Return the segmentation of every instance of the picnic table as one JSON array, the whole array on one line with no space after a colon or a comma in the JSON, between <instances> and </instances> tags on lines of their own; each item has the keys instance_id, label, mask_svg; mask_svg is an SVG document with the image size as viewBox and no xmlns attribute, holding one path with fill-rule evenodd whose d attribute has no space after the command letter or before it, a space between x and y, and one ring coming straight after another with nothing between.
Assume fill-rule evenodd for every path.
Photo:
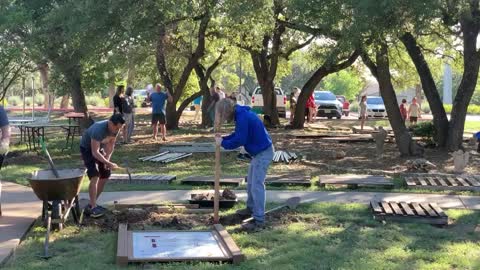
<instances>
[{"instance_id":1,"label":"picnic table","mask_svg":"<svg viewBox=\"0 0 480 270\"><path fill-rule=\"evenodd\" d=\"M76 112L70 112L65 114L64 113L64 117L68 118L69 124L70 125L71 125L72 120L78 123L79 125L79 120L84 118L85 117L84 113Z\"/></svg>"},{"instance_id":2,"label":"picnic table","mask_svg":"<svg viewBox=\"0 0 480 270\"><path fill-rule=\"evenodd\" d=\"M64 150L70 143L70 147L73 147L73 143L76 130L80 130L78 125L65 125L61 124L41 123L37 123L29 123L21 125L21 129L23 129L26 137L24 141L27 145L29 151L37 151L41 147L39 143L39 139L45 140L45 128L59 128L64 130L67 132L66 143Z\"/></svg>"}]
</instances>

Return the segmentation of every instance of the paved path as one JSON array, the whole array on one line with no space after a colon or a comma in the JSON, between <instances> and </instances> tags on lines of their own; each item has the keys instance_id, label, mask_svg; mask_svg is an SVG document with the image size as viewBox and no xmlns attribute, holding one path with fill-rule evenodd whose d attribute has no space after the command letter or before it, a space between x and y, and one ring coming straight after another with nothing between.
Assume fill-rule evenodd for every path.
<instances>
[{"instance_id":1,"label":"paved path","mask_svg":"<svg viewBox=\"0 0 480 270\"><path fill-rule=\"evenodd\" d=\"M426 194L404 193L386 193L364 192L335 192L319 191L315 192L303 191L267 191L267 201L276 202L281 202L292 196L300 196L303 202L316 202L359 203L368 204L372 199L394 201L406 201L419 202L424 201L435 202L443 208L470 209L475 209L480 210L480 197L455 195ZM169 191L138 191L116 192L106 192L101 195L99 199L99 204L112 204L116 201L127 204L144 203L153 203L170 202L182 200L188 200L190 197L190 193L207 192L214 192L205 190L196 191L182 190L173 190ZM246 191L235 191L240 200L246 200ZM84 198L88 198L88 194L81 194L80 197Z\"/></svg>"},{"instance_id":2,"label":"paved path","mask_svg":"<svg viewBox=\"0 0 480 270\"><path fill-rule=\"evenodd\" d=\"M31 188L3 181L1 194L2 214L0 218L0 267L13 252L20 242L22 238L27 232L35 220L41 213L42 203L34 194L31 189Z\"/></svg>"},{"instance_id":3,"label":"paved path","mask_svg":"<svg viewBox=\"0 0 480 270\"><path fill-rule=\"evenodd\" d=\"M41 203L32 192L30 188L7 182L3 182L3 188L1 197L3 214L0 218L0 266L13 252L34 221L41 213ZM480 210L480 197L451 195L400 193L349 192L334 192L320 191L316 192L302 191L267 191L267 201L276 202L281 202L292 196L300 196L303 202L316 202L357 203L368 204L371 199L397 201L414 201L419 202L427 200L430 202L437 202L442 208L473 209ZM137 204L144 203L155 203L180 201L189 199L191 193L197 192L208 192L205 190L198 190L194 191L186 190L172 190L170 191L142 191L108 192L103 193L99 199L99 203L104 204L113 204L113 202ZM246 199L246 191L235 191L241 201ZM88 198L88 194L82 193L80 198Z\"/></svg>"}]
</instances>

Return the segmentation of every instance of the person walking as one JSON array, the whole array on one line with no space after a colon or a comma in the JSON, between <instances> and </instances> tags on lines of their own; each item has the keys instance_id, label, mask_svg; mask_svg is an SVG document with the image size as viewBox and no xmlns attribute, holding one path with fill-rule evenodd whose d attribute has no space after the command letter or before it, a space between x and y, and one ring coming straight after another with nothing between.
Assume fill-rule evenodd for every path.
<instances>
[{"instance_id":1,"label":"person walking","mask_svg":"<svg viewBox=\"0 0 480 270\"><path fill-rule=\"evenodd\" d=\"M243 146L248 154L252 157L248 170L247 181L247 209L239 210L237 213L244 216L253 216L253 223L246 223L241 226L247 230L255 230L264 228L265 224L265 203L266 199L265 180L268 169L272 161L274 150L270 136L259 117L247 106L236 105L231 99L223 99L217 103L215 124L219 128L225 122L235 122L235 129L233 133L227 136L215 135L215 143L225 149L234 149Z\"/></svg>"},{"instance_id":2,"label":"person walking","mask_svg":"<svg viewBox=\"0 0 480 270\"><path fill-rule=\"evenodd\" d=\"M117 113L112 115L109 120L100 121L93 124L86 130L84 132L80 142L80 151L82 159L87 170L87 175L90 181L89 186L89 203L85 209L85 213L95 218L103 216L106 211L104 207L97 205L97 200L103 190L105 185L111 174L111 170L118 168L118 165L110 161L113 153L116 139L119 132L123 127L125 121L122 115Z\"/></svg>"},{"instance_id":3,"label":"person walking","mask_svg":"<svg viewBox=\"0 0 480 270\"><path fill-rule=\"evenodd\" d=\"M196 121L198 116L201 109L201 104L203 97L204 96L200 96L195 99L194 98L193 104L195 112L194 118L193 121Z\"/></svg>"},{"instance_id":4,"label":"person walking","mask_svg":"<svg viewBox=\"0 0 480 270\"><path fill-rule=\"evenodd\" d=\"M133 96L133 88L129 86L126 90L124 98L122 100L122 108L123 114L125 121L125 126L123 131L124 143L131 143L132 141L131 137L132 137L134 126L134 108L135 106Z\"/></svg>"},{"instance_id":5,"label":"person walking","mask_svg":"<svg viewBox=\"0 0 480 270\"><path fill-rule=\"evenodd\" d=\"M421 116L421 111L416 99L415 96L412 100L412 102L410 105L408 110L408 114L411 126L416 125L418 120Z\"/></svg>"},{"instance_id":6,"label":"person walking","mask_svg":"<svg viewBox=\"0 0 480 270\"><path fill-rule=\"evenodd\" d=\"M407 110L407 101L406 99L402 99L402 101L399 107L400 113L403 120L405 122L407 118L408 113Z\"/></svg>"},{"instance_id":7,"label":"person walking","mask_svg":"<svg viewBox=\"0 0 480 270\"><path fill-rule=\"evenodd\" d=\"M0 147L0 170L3 166L3 163L9 150L9 147L11 134L9 122L7 114L3 106L0 106L0 128L1 132ZM1 199L2 184L0 178L0 197ZM0 216L2 216L1 201L0 203Z\"/></svg>"},{"instance_id":8,"label":"person walking","mask_svg":"<svg viewBox=\"0 0 480 270\"><path fill-rule=\"evenodd\" d=\"M173 102L173 98L168 90L164 92L162 85L158 83L156 86L156 91L148 96L149 101L152 103L152 117L153 139L157 140L158 129L158 125L160 125L162 140L166 142L166 116L165 105L166 101L169 102Z\"/></svg>"},{"instance_id":9,"label":"person walking","mask_svg":"<svg viewBox=\"0 0 480 270\"><path fill-rule=\"evenodd\" d=\"M367 108L366 101L367 97L365 95L361 97L361 102L360 100L359 106L360 112L359 110L359 115L361 130L365 129L364 128L365 121L367 118Z\"/></svg>"},{"instance_id":10,"label":"person walking","mask_svg":"<svg viewBox=\"0 0 480 270\"><path fill-rule=\"evenodd\" d=\"M123 114L122 99L124 99L124 85L118 85L117 88L115 95L113 96L113 100L114 112L112 113L118 113Z\"/></svg>"},{"instance_id":11,"label":"person walking","mask_svg":"<svg viewBox=\"0 0 480 270\"><path fill-rule=\"evenodd\" d=\"M313 123L316 117L315 117L317 113L316 108L317 108L315 104L314 94L312 93L309 97L307 101L306 106L308 110L308 115L307 119L309 123Z\"/></svg>"}]
</instances>

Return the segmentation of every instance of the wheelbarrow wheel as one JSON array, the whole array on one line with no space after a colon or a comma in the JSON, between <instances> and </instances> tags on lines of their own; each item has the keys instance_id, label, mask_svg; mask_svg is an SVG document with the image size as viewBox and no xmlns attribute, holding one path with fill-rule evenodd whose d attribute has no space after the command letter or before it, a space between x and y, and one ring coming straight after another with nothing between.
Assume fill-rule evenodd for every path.
<instances>
[{"instance_id":1,"label":"wheelbarrow wheel","mask_svg":"<svg viewBox=\"0 0 480 270\"><path fill-rule=\"evenodd\" d=\"M62 214L62 205L61 201L53 201L52 206L52 220L54 220L54 222L52 222L52 229L55 230L61 230L63 229L63 225L61 221L60 221Z\"/></svg>"}]
</instances>

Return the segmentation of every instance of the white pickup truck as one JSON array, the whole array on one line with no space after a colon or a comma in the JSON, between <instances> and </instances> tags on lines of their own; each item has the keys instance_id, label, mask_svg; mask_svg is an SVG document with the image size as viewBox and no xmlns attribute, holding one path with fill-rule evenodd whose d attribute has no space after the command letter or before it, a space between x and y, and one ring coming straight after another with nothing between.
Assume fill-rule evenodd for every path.
<instances>
[{"instance_id":1,"label":"white pickup truck","mask_svg":"<svg viewBox=\"0 0 480 270\"><path fill-rule=\"evenodd\" d=\"M275 86L274 90L276 95L276 105L279 116L280 117L286 117L286 108L287 98L284 92L281 88ZM258 86L252 93L251 102L251 106L253 111L257 113L262 114L263 112L263 107L264 103L263 102L262 89Z\"/></svg>"}]
</instances>

